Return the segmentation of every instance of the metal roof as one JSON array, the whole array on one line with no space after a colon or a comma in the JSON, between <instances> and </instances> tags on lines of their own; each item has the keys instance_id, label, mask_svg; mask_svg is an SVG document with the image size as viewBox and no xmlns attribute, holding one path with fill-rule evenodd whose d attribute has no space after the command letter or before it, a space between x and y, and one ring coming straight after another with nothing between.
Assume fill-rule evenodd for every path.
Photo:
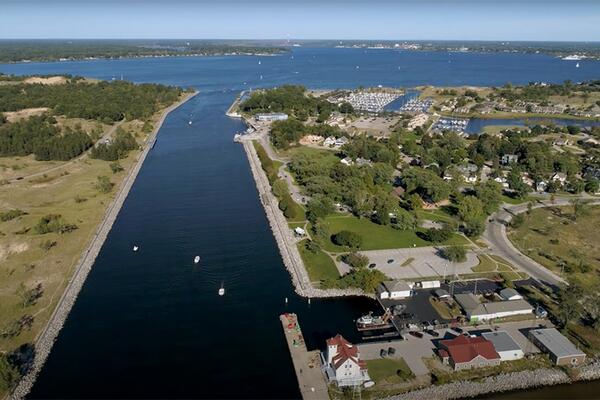
<instances>
[{"instance_id":1,"label":"metal roof","mask_svg":"<svg viewBox=\"0 0 600 400\"><path fill-rule=\"evenodd\" d=\"M406 282L401 280L396 280L398 281L387 281L383 282L383 283L385 287L389 292L406 291L410 291L412 289L411 288Z\"/></svg>"},{"instance_id":2,"label":"metal roof","mask_svg":"<svg viewBox=\"0 0 600 400\"><path fill-rule=\"evenodd\" d=\"M580 356L585 356L585 354L580 350L556 329L554 328L546 328L544 329L531 330L530 335L533 337L558 358Z\"/></svg>"},{"instance_id":3,"label":"metal roof","mask_svg":"<svg viewBox=\"0 0 600 400\"><path fill-rule=\"evenodd\" d=\"M483 337L492 342L497 352L512 351L522 350L516 341L505 331L496 331L492 332L486 332L482 333Z\"/></svg>"}]
</instances>

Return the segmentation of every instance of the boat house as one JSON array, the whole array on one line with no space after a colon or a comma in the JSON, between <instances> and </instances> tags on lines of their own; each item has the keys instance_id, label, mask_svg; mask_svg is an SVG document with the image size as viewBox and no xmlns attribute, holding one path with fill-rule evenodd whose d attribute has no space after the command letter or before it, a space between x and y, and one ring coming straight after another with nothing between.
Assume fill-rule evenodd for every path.
<instances>
[{"instance_id":1,"label":"boat house","mask_svg":"<svg viewBox=\"0 0 600 400\"><path fill-rule=\"evenodd\" d=\"M543 329L537 329L529 332L529 337L535 345L543 351L549 354L551 361L558 366L576 366L582 364L585 360L586 354L579 349L556 329L554 328L547 328Z\"/></svg>"}]
</instances>

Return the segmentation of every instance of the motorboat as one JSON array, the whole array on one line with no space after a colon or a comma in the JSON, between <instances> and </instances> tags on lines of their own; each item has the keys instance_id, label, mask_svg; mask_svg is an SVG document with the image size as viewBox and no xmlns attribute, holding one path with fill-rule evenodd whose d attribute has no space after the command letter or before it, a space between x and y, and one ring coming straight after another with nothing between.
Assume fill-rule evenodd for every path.
<instances>
[{"instance_id":1,"label":"motorboat","mask_svg":"<svg viewBox=\"0 0 600 400\"><path fill-rule=\"evenodd\" d=\"M136 252L139 250L139 247L136 245L133 246L133 251Z\"/></svg>"},{"instance_id":2,"label":"motorboat","mask_svg":"<svg viewBox=\"0 0 600 400\"><path fill-rule=\"evenodd\" d=\"M194 261L195 264L198 264L200 261L200 256L195 256Z\"/></svg>"},{"instance_id":3,"label":"motorboat","mask_svg":"<svg viewBox=\"0 0 600 400\"><path fill-rule=\"evenodd\" d=\"M225 290L222 284L221 287L218 291L219 296L223 296L225 294Z\"/></svg>"}]
</instances>

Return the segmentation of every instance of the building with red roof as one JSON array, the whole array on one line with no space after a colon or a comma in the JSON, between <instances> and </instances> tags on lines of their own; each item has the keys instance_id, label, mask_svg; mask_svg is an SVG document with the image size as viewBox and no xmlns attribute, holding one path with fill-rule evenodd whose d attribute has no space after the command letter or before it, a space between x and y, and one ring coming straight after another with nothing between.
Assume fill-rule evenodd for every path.
<instances>
[{"instance_id":1,"label":"building with red roof","mask_svg":"<svg viewBox=\"0 0 600 400\"><path fill-rule=\"evenodd\" d=\"M439 343L438 354L442 360L450 365L456 370L494 366L500 364L501 358L497 351L496 351L492 342L483 337L472 337L461 335L452 339L442 340Z\"/></svg>"},{"instance_id":2,"label":"building with red roof","mask_svg":"<svg viewBox=\"0 0 600 400\"><path fill-rule=\"evenodd\" d=\"M336 382L338 386L354 386L361 385L365 382L370 380L367 370L366 362L360 359L360 353L358 347L349 342L339 334L334 337L326 341L327 347L326 354L323 355L324 370L330 382Z\"/></svg>"}]
</instances>

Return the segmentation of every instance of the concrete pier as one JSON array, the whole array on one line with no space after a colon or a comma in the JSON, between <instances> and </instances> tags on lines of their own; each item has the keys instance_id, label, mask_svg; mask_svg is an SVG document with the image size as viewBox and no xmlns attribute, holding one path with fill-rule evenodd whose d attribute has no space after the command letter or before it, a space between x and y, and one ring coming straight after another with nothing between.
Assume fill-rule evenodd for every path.
<instances>
[{"instance_id":1,"label":"concrete pier","mask_svg":"<svg viewBox=\"0 0 600 400\"><path fill-rule=\"evenodd\" d=\"M280 318L293 363L302 397L306 400L320 400L329 398L327 386L324 375L321 369L320 355L318 350L308 351L305 344L296 314L282 314Z\"/></svg>"}]
</instances>

